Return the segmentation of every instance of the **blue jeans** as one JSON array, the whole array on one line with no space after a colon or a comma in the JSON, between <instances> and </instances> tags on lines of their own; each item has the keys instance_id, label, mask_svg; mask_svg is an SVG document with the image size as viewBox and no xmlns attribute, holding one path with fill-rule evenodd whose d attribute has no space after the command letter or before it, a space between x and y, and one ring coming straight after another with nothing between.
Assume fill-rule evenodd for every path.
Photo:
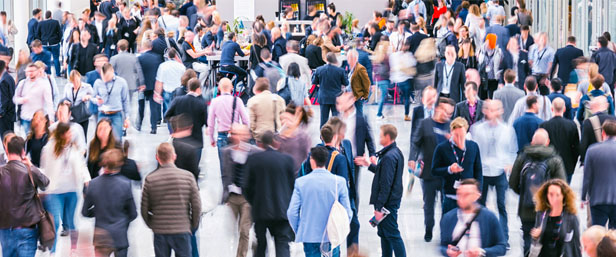
<instances>
[{"instance_id":1,"label":"blue jeans","mask_svg":"<svg viewBox=\"0 0 616 257\"><path fill-rule=\"evenodd\" d=\"M378 117L383 116L382 113L383 106L387 98L388 91L390 84L389 80L385 80L381 81L378 81L377 84L381 92L381 97L378 106L378 110L377 115Z\"/></svg>"},{"instance_id":2,"label":"blue jeans","mask_svg":"<svg viewBox=\"0 0 616 257\"><path fill-rule=\"evenodd\" d=\"M411 112L410 111L411 98L413 94L412 82L412 78L408 80L397 84L400 89L401 93L402 101L404 104L405 111L404 114L407 115Z\"/></svg>"},{"instance_id":3,"label":"blue jeans","mask_svg":"<svg viewBox=\"0 0 616 257\"><path fill-rule=\"evenodd\" d=\"M406 252L403 240L402 240L400 232L398 228L397 219L398 215L397 212L399 208L399 204L397 205L393 205L385 206L386 209L390 211L390 214L383 219L377 226L378 230L377 233L381 240L382 257L392 257L394 253L396 257L406 257Z\"/></svg>"},{"instance_id":4,"label":"blue jeans","mask_svg":"<svg viewBox=\"0 0 616 257\"><path fill-rule=\"evenodd\" d=\"M12 229L0 229L0 243L2 247L2 256L13 257L13 256L22 257L34 257L36 253L37 249L38 233L38 229L34 228L26 228Z\"/></svg>"},{"instance_id":5,"label":"blue jeans","mask_svg":"<svg viewBox=\"0 0 616 257\"><path fill-rule=\"evenodd\" d=\"M43 46L43 49L50 52L52 54L56 76L60 76L60 62L59 58L60 54L60 44L55 44L57 45L47 46ZM51 69L51 67L48 67L48 69Z\"/></svg>"},{"instance_id":6,"label":"blue jeans","mask_svg":"<svg viewBox=\"0 0 616 257\"><path fill-rule=\"evenodd\" d=\"M499 215L499 221L503 230L504 235L507 242L509 238L508 233L508 221L506 208L505 201L506 192L509 186L505 173L503 173L499 176L494 177L484 176L483 179L482 188L482 192L481 197L479 201L481 205L486 205L487 196L490 186L494 186L496 188L497 198L497 204Z\"/></svg>"},{"instance_id":7,"label":"blue jeans","mask_svg":"<svg viewBox=\"0 0 616 257\"><path fill-rule=\"evenodd\" d=\"M122 114L123 113L119 112L109 115L102 113L104 112L99 112L98 117L98 121L99 121L104 118L106 118L110 119L113 130L115 134L115 137L121 142L122 137L123 133L123 121Z\"/></svg>"},{"instance_id":8,"label":"blue jeans","mask_svg":"<svg viewBox=\"0 0 616 257\"><path fill-rule=\"evenodd\" d=\"M595 205L590 207L591 209L592 224L595 225L606 226L604 225L610 221L608 225L609 229L616 229L616 205Z\"/></svg>"},{"instance_id":9,"label":"blue jeans","mask_svg":"<svg viewBox=\"0 0 616 257\"><path fill-rule=\"evenodd\" d=\"M321 243L303 243L304 249L305 257L316 257L327 256L321 254ZM334 247L331 257L339 257L340 255L340 251L339 246L335 248ZM329 252L331 249L331 244L329 243L324 243L323 247L324 249L322 250Z\"/></svg>"},{"instance_id":10,"label":"blue jeans","mask_svg":"<svg viewBox=\"0 0 616 257\"><path fill-rule=\"evenodd\" d=\"M228 132L218 132L217 141L216 143L217 147L221 171L223 162L222 157L222 152L223 148L227 146L229 144L228 139Z\"/></svg>"},{"instance_id":11,"label":"blue jeans","mask_svg":"<svg viewBox=\"0 0 616 257\"><path fill-rule=\"evenodd\" d=\"M163 116L167 111L170 106L171 103L173 99L173 92L167 92L163 90L162 94L163 100Z\"/></svg>"},{"instance_id":12,"label":"blue jeans","mask_svg":"<svg viewBox=\"0 0 616 257\"><path fill-rule=\"evenodd\" d=\"M28 120L20 119L20 124L22 128L23 128L26 135L28 135L29 132L31 127L31 120Z\"/></svg>"},{"instance_id":13,"label":"blue jeans","mask_svg":"<svg viewBox=\"0 0 616 257\"><path fill-rule=\"evenodd\" d=\"M62 223L65 225L68 230L75 230L74 220L74 216L77 203L77 192L67 192L69 193L57 194L49 194L44 197L43 203L45 208L49 213L53 215L54 218L55 228L57 232L60 224L60 219L62 219ZM51 251L52 253L55 252L56 245L57 241L57 236Z\"/></svg>"},{"instance_id":14,"label":"blue jeans","mask_svg":"<svg viewBox=\"0 0 616 257\"><path fill-rule=\"evenodd\" d=\"M357 114L362 115L363 115L363 106L364 100L356 100L354 104L354 105L356 109Z\"/></svg>"}]
</instances>

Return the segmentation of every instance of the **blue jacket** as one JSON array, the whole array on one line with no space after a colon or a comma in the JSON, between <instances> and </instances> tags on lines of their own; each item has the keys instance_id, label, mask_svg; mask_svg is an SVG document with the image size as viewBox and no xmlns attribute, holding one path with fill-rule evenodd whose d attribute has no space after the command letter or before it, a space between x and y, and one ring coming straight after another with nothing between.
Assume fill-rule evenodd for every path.
<instances>
[{"instance_id":1,"label":"blue jacket","mask_svg":"<svg viewBox=\"0 0 616 257\"><path fill-rule=\"evenodd\" d=\"M30 43L36 39L36 35L38 23L38 20L34 18L31 18L28 22L27 26L28 26L27 44L30 45Z\"/></svg>"},{"instance_id":2,"label":"blue jacket","mask_svg":"<svg viewBox=\"0 0 616 257\"><path fill-rule=\"evenodd\" d=\"M220 65L224 66L227 65L235 65L235 56L236 52L239 56L244 56L244 53L238 43L237 43L233 41L226 41L222 47L221 57L220 61Z\"/></svg>"},{"instance_id":3,"label":"blue jacket","mask_svg":"<svg viewBox=\"0 0 616 257\"><path fill-rule=\"evenodd\" d=\"M283 37L279 37L274 41L272 49L272 60L278 62L280 57L285 54L286 54L286 41Z\"/></svg>"},{"instance_id":4,"label":"blue jacket","mask_svg":"<svg viewBox=\"0 0 616 257\"><path fill-rule=\"evenodd\" d=\"M324 169L318 169L313 172L296 180L294 189L287 212L287 216L289 223L295 233L295 242L320 243L326 230L326 227L331 209L335 199L345 207L350 221L352 217L352 211L350 206L348 192L345 186L346 182L340 177L332 174Z\"/></svg>"},{"instance_id":5,"label":"blue jacket","mask_svg":"<svg viewBox=\"0 0 616 257\"><path fill-rule=\"evenodd\" d=\"M530 112L526 112L526 113L514 121L513 126L516 133L518 145L518 153L523 151L525 146L529 145L535 132L539 127L543 120L539 118L536 114Z\"/></svg>"},{"instance_id":6,"label":"blue jacket","mask_svg":"<svg viewBox=\"0 0 616 257\"><path fill-rule=\"evenodd\" d=\"M555 92L554 92L549 95L548 96L548 97L552 103L554 100L555 99L559 97L563 99L565 103L565 107L566 109L563 115L566 119L572 120L573 118L573 114L572 110L571 99L567 96L563 94Z\"/></svg>"},{"instance_id":7,"label":"blue jacket","mask_svg":"<svg viewBox=\"0 0 616 257\"><path fill-rule=\"evenodd\" d=\"M339 150L339 154L335 157L334 162L332 166L331 173L343 177L347 182L347 186L348 188L349 174L349 170L348 163L344 154L343 155ZM306 161L304 161L302 169L298 175L300 177L308 174L312 172L312 169L310 165L310 154L308 154ZM336 148L329 146L325 146L327 149L330 155L326 167L329 165L329 161L333 152L338 150ZM316 145L319 146L324 146L322 143Z\"/></svg>"},{"instance_id":8,"label":"blue jacket","mask_svg":"<svg viewBox=\"0 0 616 257\"><path fill-rule=\"evenodd\" d=\"M456 190L454 187L455 181L464 179L473 178L479 182L481 186L483 180L481 159L478 145L474 141L466 140L465 143L465 151L462 151L452 144L451 141L445 141L440 143L435 149L432 164L432 172L434 176L440 176L444 178L443 191L444 195L456 195ZM456 148L456 152L458 155L462 154L463 156L458 163L463 162L459 165L464 169L461 173L453 174L449 173L449 167L457 160L452 149L452 146Z\"/></svg>"},{"instance_id":9,"label":"blue jacket","mask_svg":"<svg viewBox=\"0 0 616 257\"><path fill-rule=\"evenodd\" d=\"M47 66L45 71L46 71L47 74L51 74L52 59L52 55L51 52L48 51L43 49L41 53L37 54L34 53L34 51L31 55L31 58L33 63L37 61L41 61Z\"/></svg>"},{"instance_id":10,"label":"blue jacket","mask_svg":"<svg viewBox=\"0 0 616 257\"><path fill-rule=\"evenodd\" d=\"M162 55L157 54L152 50L146 52L141 54L138 58L138 60L142 68L143 75L144 79L144 83L146 87L146 91L154 90L155 86L157 71L159 66L163 61Z\"/></svg>"},{"instance_id":11,"label":"blue jacket","mask_svg":"<svg viewBox=\"0 0 616 257\"><path fill-rule=\"evenodd\" d=\"M555 70L558 65L558 70L557 77L561 79L563 83L563 85L567 85L569 82L569 78L571 73L575 68L572 63L572 60L584 55L582 50L572 45L568 45L564 47L557 50L554 56L554 59L552 63L551 76L553 76Z\"/></svg>"},{"instance_id":12,"label":"blue jacket","mask_svg":"<svg viewBox=\"0 0 616 257\"><path fill-rule=\"evenodd\" d=\"M506 241L502 229L498 220L494 214L489 210L482 207L475 221L479 223L481 240L481 248L486 251L486 257L502 256L506 254ZM446 253L448 245L452 243L453 239L453 231L458 221L458 208L455 208L444 215L440 222L441 234L441 241L440 250L443 256L448 256Z\"/></svg>"},{"instance_id":13,"label":"blue jacket","mask_svg":"<svg viewBox=\"0 0 616 257\"><path fill-rule=\"evenodd\" d=\"M582 124L584 120L585 105L591 100L588 94L590 94L594 97L601 96L605 96L607 99L609 105L608 110L608 114L613 115L614 115L614 102L612 96L609 95L602 90L598 89L593 90L587 94L583 95L581 99L580 98L580 103L577 114L577 119L580 124Z\"/></svg>"},{"instance_id":14,"label":"blue jacket","mask_svg":"<svg viewBox=\"0 0 616 257\"><path fill-rule=\"evenodd\" d=\"M404 168L406 164L402 153L395 142L376 153L376 155L379 159L377 165L371 164L367 169L375 174L373 180L371 189L370 204L374 205L375 210L381 210L382 207L398 209L399 207L403 191L402 180L402 176L404 172Z\"/></svg>"},{"instance_id":15,"label":"blue jacket","mask_svg":"<svg viewBox=\"0 0 616 257\"><path fill-rule=\"evenodd\" d=\"M370 59L370 54L367 52L363 50L359 49L357 49L358 55L358 63L365 67L369 77L371 84L374 84L373 79L372 73L373 71L372 62Z\"/></svg>"},{"instance_id":16,"label":"blue jacket","mask_svg":"<svg viewBox=\"0 0 616 257\"><path fill-rule=\"evenodd\" d=\"M501 25L493 25L486 28L486 35L492 33L496 35L497 37L497 43L500 48L504 50L505 50L507 49L507 45L510 37L509 34L509 30Z\"/></svg>"},{"instance_id":17,"label":"blue jacket","mask_svg":"<svg viewBox=\"0 0 616 257\"><path fill-rule=\"evenodd\" d=\"M313 78L312 84L319 85L318 98L319 104L336 104L336 97L342 94L342 85L348 85L348 78L342 68L335 66L331 64L326 64L316 69Z\"/></svg>"}]
</instances>

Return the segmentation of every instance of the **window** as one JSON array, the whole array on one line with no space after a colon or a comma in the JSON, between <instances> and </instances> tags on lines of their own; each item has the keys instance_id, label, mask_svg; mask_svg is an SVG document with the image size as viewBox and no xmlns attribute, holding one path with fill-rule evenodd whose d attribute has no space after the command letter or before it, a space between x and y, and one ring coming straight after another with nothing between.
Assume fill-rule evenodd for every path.
<instances>
[{"instance_id":1,"label":"window","mask_svg":"<svg viewBox=\"0 0 616 257\"><path fill-rule=\"evenodd\" d=\"M13 12L14 14L13 7L13 2L16 0L0 0L0 11L5 11L7 14L7 19L9 20L13 20L14 18Z\"/></svg>"}]
</instances>

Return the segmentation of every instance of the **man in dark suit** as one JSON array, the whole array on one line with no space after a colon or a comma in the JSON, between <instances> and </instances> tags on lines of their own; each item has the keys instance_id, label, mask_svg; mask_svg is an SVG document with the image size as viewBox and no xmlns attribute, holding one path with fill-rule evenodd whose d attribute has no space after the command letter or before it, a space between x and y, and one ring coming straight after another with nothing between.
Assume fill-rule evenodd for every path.
<instances>
[{"instance_id":1,"label":"man in dark suit","mask_svg":"<svg viewBox=\"0 0 616 257\"><path fill-rule=\"evenodd\" d=\"M62 39L62 32L60 24L57 20L52 19L52 12L48 10L45 14L45 20L39 22L36 31L37 39L40 39L41 42L45 51L49 51L53 57L54 66L56 74L56 76L60 76L60 62L59 58L60 54L60 43ZM49 71L52 67L48 67Z\"/></svg>"},{"instance_id":2,"label":"man in dark suit","mask_svg":"<svg viewBox=\"0 0 616 257\"><path fill-rule=\"evenodd\" d=\"M15 81L8 71L8 67L5 62L0 60L0 135L4 135L5 131L14 131L14 126L16 111L15 105L12 99L14 95L16 87ZM8 51L2 52L0 50L0 55L8 54Z\"/></svg>"},{"instance_id":3,"label":"man in dark suit","mask_svg":"<svg viewBox=\"0 0 616 257\"><path fill-rule=\"evenodd\" d=\"M189 171L193 174L198 185L198 179L200 171L199 168L199 157L201 153L201 149L198 145L198 142L193 138L191 136L193 124L192 118L187 113L181 113L168 119L172 129L171 137L172 143L177 155L175 162L176 167Z\"/></svg>"},{"instance_id":4,"label":"man in dark suit","mask_svg":"<svg viewBox=\"0 0 616 257\"><path fill-rule=\"evenodd\" d=\"M118 10L116 6L114 4L115 0L102 0L104 1L100 3L99 9L101 13L105 15L105 20L107 20L111 19L112 15L113 14Z\"/></svg>"},{"instance_id":5,"label":"man in dark suit","mask_svg":"<svg viewBox=\"0 0 616 257\"><path fill-rule=\"evenodd\" d=\"M548 97L552 103L556 98L561 98L563 99L565 104L565 108L563 117L567 119L571 120L575 117L573 117L574 113L572 110L571 99L567 96L561 93L560 93L563 87L563 83L560 78L553 78L550 82L551 93L548 96Z\"/></svg>"},{"instance_id":6,"label":"man in dark suit","mask_svg":"<svg viewBox=\"0 0 616 257\"><path fill-rule=\"evenodd\" d=\"M28 30L27 40L26 42L28 46L29 46L31 42L37 39L36 32L37 34L37 27L42 15L42 10L38 8L37 8L32 11L32 13L33 17L29 20L27 24Z\"/></svg>"},{"instance_id":7,"label":"man in dark suit","mask_svg":"<svg viewBox=\"0 0 616 257\"><path fill-rule=\"evenodd\" d=\"M258 143L265 151L251 155L246 161L246 175L242 191L247 201L251 204L252 210L252 218L255 224L255 231L257 239L257 248L254 256L259 257L265 257L267 246L266 232L268 229L270 233L275 239L275 251L277 257L290 257L289 243L293 240L294 234L289 224L286 213L288 209L294 187L295 179L294 165L292 157L274 150L271 146L274 140L274 135L270 130L262 134Z\"/></svg>"},{"instance_id":8,"label":"man in dark suit","mask_svg":"<svg viewBox=\"0 0 616 257\"><path fill-rule=\"evenodd\" d=\"M531 73L531 69L528 60L528 53L521 49L517 38L513 37L509 39L509 42L506 50L502 51L502 57L500 67L503 70L511 69L512 70L516 70L514 67L517 67L517 73L516 86L523 91L524 87L524 82L527 76ZM501 76L499 79L499 84L506 84L504 77L505 72L501 72ZM514 62L515 59L518 62Z\"/></svg>"},{"instance_id":9,"label":"man in dark suit","mask_svg":"<svg viewBox=\"0 0 616 257\"><path fill-rule=\"evenodd\" d=\"M342 93L342 86L348 85L348 78L345 74L344 70L336 65L337 63L337 58L335 54L331 52L326 55L327 64L317 68L314 74L312 84L319 86L318 97L318 101L320 105L321 115L320 126L323 126L329 118L329 114L331 110L332 116L337 116L338 112L335 105L336 103L336 97Z\"/></svg>"},{"instance_id":10,"label":"man in dark suit","mask_svg":"<svg viewBox=\"0 0 616 257\"><path fill-rule=\"evenodd\" d=\"M505 19L501 16L499 16L493 19L497 23L494 23L490 26L486 28L486 32L485 33L486 35L491 34L495 34L497 37L497 45L502 49L506 49L510 37L509 32L509 30L500 24L503 24L503 19Z\"/></svg>"},{"instance_id":11,"label":"man in dark suit","mask_svg":"<svg viewBox=\"0 0 616 257\"><path fill-rule=\"evenodd\" d=\"M178 97L172 101L171 105L165 114L165 120L169 120L171 117L182 114L187 115L191 119L192 128L190 136L194 141L197 153L196 163L199 164L201 157L201 153L203 146L203 129L207 124L207 106L201 95L200 81L196 78L193 78L188 81L189 94Z\"/></svg>"},{"instance_id":12,"label":"man in dark suit","mask_svg":"<svg viewBox=\"0 0 616 257\"><path fill-rule=\"evenodd\" d=\"M150 112L151 134L156 134L157 124L160 119L161 113L160 103L155 101L154 96L154 92L155 88L157 71L159 66L163 61L162 56L152 51L152 42L148 40L143 40L142 43L141 49L146 50L138 58L140 64L142 69L145 87L140 87L139 90L143 92L145 99L139 101L139 118L137 124L137 130L141 131L141 124L143 120L145 105L145 101L149 101L150 107Z\"/></svg>"},{"instance_id":13,"label":"man in dark suit","mask_svg":"<svg viewBox=\"0 0 616 257\"><path fill-rule=\"evenodd\" d=\"M409 51L411 51L414 55L417 48L418 48L422 40L429 37L423 33L419 33L419 25L417 24L412 24L410 28L411 28L412 35L406 39L407 43L405 44L410 45Z\"/></svg>"},{"instance_id":14,"label":"man in dark suit","mask_svg":"<svg viewBox=\"0 0 616 257\"><path fill-rule=\"evenodd\" d=\"M565 101L561 98L557 98L552 101L552 106L553 118L541 124L540 127L546 130L549 135L549 142L556 150L563 160L567 177L567 182L570 183L579 155L579 135L576 124L571 120L563 117L565 106Z\"/></svg>"},{"instance_id":15,"label":"man in dark suit","mask_svg":"<svg viewBox=\"0 0 616 257\"><path fill-rule=\"evenodd\" d=\"M127 253L128 243L127 232L130 222L137 217L136 207L133 198L130 181L123 176L119 174L124 158L122 152L118 149L112 149L102 154L103 171L102 175L90 181L88 186L84 190L84 204L81 212L83 216L95 218L95 230L94 239L95 249L97 253L107 256L113 252L115 256L122 257L126 257ZM114 199L112 202L108 199Z\"/></svg>"},{"instance_id":16,"label":"man in dark suit","mask_svg":"<svg viewBox=\"0 0 616 257\"><path fill-rule=\"evenodd\" d=\"M525 25L524 24L521 28L521 35L519 38L520 43L519 43L521 50L522 50L528 53L530 46L531 46L535 43L532 35L530 35L530 30L529 26Z\"/></svg>"},{"instance_id":17,"label":"man in dark suit","mask_svg":"<svg viewBox=\"0 0 616 257\"><path fill-rule=\"evenodd\" d=\"M576 40L575 36L569 36L567 40L567 45L564 47L557 50L554 57L552 64L550 77L553 76L557 66L558 66L558 72L557 77L561 79L564 85L568 84L571 71L576 67L572 67L572 61L577 58L584 55L583 51L576 47Z\"/></svg>"},{"instance_id":18,"label":"man in dark suit","mask_svg":"<svg viewBox=\"0 0 616 257\"><path fill-rule=\"evenodd\" d=\"M454 111L455 102L447 98L439 98L438 103L434 110L434 115L426 118L421 121L411 141L411 150L408 164L410 169L415 171L421 179L421 183L423 194L424 208L424 216L425 232L424 239L427 243L432 240L434 223L434 208L437 194L442 188L443 181L441 177L433 176L431 169L434 151L437 145L448 140L449 136L449 121Z\"/></svg>"},{"instance_id":19,"label":"man in dark suit","mask_svg":"<svg viewBox=\"0 0 616 257\"><path fill-rule=\"evenodd\" d=\"M437 100L437 93L435 88L431 86L427 86L427 87L423 89L421 99L422 104L413 108L412 114L411 127L411 134L410 139L412 143L412 141L414 136L422 120L427 118L431 118L435 112L435 104Z\"/></svg>"},{"instance_id":20,"label":"man in dark suit","mask_svg":"<svg viewBox=\"0 0 616 257\"><path fill-rule=\"evenodd\" d=\"M465 95L467 100L457 103L455 108L454 117L462 117L468 122L470 126L483 119L483 114L482 110L483 106L483 101L479 99L477 95L478 85L474 82L468 81L465 85Z\"/></svg>"},{"instance_id":21,"label":"man in dark suit","mask_svg":"<svg viewBox=\"0 0 616 257\"><path fill-rule=\"evenodd\" d=\"M462 101L464 98L463 92L463 87L466 81L465 74L465 68L463 64L456 61L456 54L455 47L451 45L448 45L445 52L446 62L440 62L436 65L434 79L434 85L437 89L439 96L450 98L457 103Z\"/></svg>"},{"instance_id":22,"label":"man in dark suit","mask_svg":"<svg viewBox=\"0 0 616 257\"><path fill-rule=\"evenodd\" d=\"M579 152L580 154L581 165L584 165L586 153L589 147L593 144L602 141L600 134L602 130L601 125L605 123L606 120L616 120L616 118L612 115L608 115L607 110L609 105L605 96L599 96L592 99L590 103L590 108L593 114L588 119L584 120L581 126L581 135ZM598 119L597 126L593 125L593 121L590 119Z\"/></svg>"}]
</instances>

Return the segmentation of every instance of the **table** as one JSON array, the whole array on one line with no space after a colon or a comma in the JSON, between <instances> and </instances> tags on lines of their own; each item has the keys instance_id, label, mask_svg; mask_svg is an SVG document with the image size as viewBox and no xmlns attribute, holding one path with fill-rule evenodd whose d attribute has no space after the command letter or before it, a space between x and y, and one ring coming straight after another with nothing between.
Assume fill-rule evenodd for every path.
<instances>
[{"instance_id":1,"label":"table","mask_svg":"<svg viewBox=\"0 0 616 257\"><path fill-rule=\"evenodd\" d=\"M209 55L205 56L207 57L208 64L210 68L210 81L209 85L212 87L216 87L216 73L218 69L214 66L215 62L220 62L221 56L222 51L216 51L215 50L214 55ZM237 56L236 54L235 59L234 57L235 62L245 61L249 61L250 56L251 55L247 54L244 56Z\"/></svg>"}]
</instances>

